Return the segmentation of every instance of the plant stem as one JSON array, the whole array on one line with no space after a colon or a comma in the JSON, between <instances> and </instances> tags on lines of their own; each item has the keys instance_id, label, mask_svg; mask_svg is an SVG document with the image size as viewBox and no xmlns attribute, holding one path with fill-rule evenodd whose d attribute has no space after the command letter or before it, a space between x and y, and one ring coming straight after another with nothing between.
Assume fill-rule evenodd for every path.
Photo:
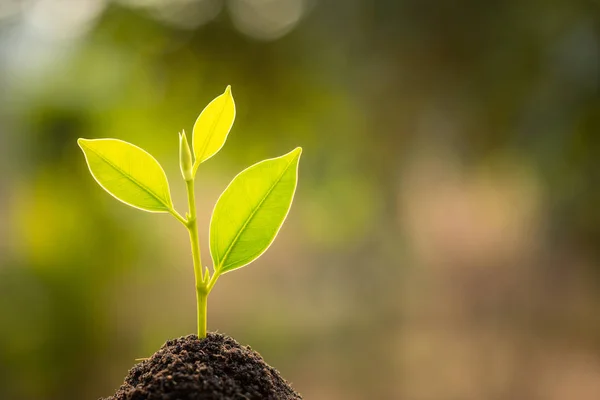
<instances>
[{"instance_id":1,"label":"plant stem","mask_svg":"<svg viewBox=\"0 0 600 400\"><path fill-rule=\"evenodd\" d=\"M186 181L186 185L188 197L189 215L186 225L188 230L191 244L195 279L198 319L198 335L199 339L206 337L207 315L207 301L208 291L204 281L203 276L197 224L197 218L195 200L194 179Z\"/></svg>"},{"instance_id":2,"label":"plant stem","mask_svg":"<svg viewBox=\"0 0 600 400\"><path fill-rule=\"evenodd\" d=\"M210 279L207 284L207 290L209 294L218 278L220 275L219 273L215 271Z\"/></svg>"},{"instance_id":3,"label":"plant stem","mask_svg":"<svg viewBox=\"0 0 600 400\"><path fill-rule=\"evenodd\" d=\"M197 288L197 302L198 324L198 338L201 339L206 337L207 333L207 303L208 293L207 291L203 291Z\"/></svg>"},{"instance_id":4,"label":"plant stem","mask_svg":"<svg viewBox=\"0 0 600 400\"><path fill-rule=\"evenodd\" d=\"M203 281L202 276L202 270L198 231L197 226L197 217L195 201L194 180L186 181L186 185L188 197L189 215L186 225L189 233L191 243L194 269L197 285Z\"/></svg>"},{"instance_id":5,"label":"plant stem","mask_svg":"<svg viewBox=\"0 0 600 400\"><path fill-rule=\"evenodd\" d=\"M185 218L184 218L173 208L169 210L169 213L172 215L180 222L185 226L187 227L188 222L187 222Z\"/></svg>"}]
</instances>

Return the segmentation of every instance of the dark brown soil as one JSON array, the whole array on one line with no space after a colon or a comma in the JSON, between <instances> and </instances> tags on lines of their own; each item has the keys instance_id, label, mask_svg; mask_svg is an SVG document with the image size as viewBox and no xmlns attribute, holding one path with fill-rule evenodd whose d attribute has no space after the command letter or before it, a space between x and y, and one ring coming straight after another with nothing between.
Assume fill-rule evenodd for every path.
<instances>
[{"instance_id":1,"label":"dark brown soil","mask_svg":"<svg viewBox=\"0 0 600 400\"><path fill-rule=\"evenodd\" d=\"M106 400L222 400L275 399L279 400L302 399L280 375L276 370L265 363L261 356L249 347L242 346L230 337L215 333L209 333L206 339L198 340L196 334L168 341L150 358L134 366L129 372L124 383L116 393Z\"/></svg>"}]
</instances>

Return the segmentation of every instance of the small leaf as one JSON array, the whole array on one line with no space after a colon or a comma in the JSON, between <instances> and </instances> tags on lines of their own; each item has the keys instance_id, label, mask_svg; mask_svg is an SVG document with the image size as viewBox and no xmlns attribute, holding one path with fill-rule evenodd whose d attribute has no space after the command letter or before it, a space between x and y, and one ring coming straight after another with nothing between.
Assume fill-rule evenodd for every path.
<instances>
[{"instance_id":1,"label":"small leaf","mask_svg":"<svg viewBox=\"0 0 600 400\"><path fill-rule=\"evenodd\" d=\"M179 151L180 161L180 169L183 177L185 181L189 181L193 179L193 165L191 152L187 138L183 130L179 137L180 141Z\"/></svg>"},{"instance_id":2,"label":"small leaf","mask_svg":"<svg viewBox=\"0 0 600 400\"><path fill-rule=\"evenodd\" d=\"M265 160L246 169L236 176L219 198L212 215L210 226L210 249L215 269L220 274L245 266L256 259L265 252L274 240L290 209L297 183L298 164L302 149L297 148L291 152L281 157Z\"/></svg>"},{"instance_id":3,"label":"small leaf","mask_svg":"<svg viewBox=\"0 0 600 400\"><path fill-rule=\"evenodd\" d=\"M85 155L88 166L92 175L102 188L117 199L133 207L150 212L169 212L172 208L172 202L168 182L164 171L156 159L142 149L132 144L116 139L78 139L78 143Z\"/></svg>"},{"instance_id":4,"label":"small leaf","mask_svg":"<svg viewBox=\"0 0 600 400\"><path fill-rule=\"evenodd\" d=\"M192 140L195 158L194 174L200 164L210 158L222 148L226 140L235 118L235 104L231 92L230 86L227 86L225 92L211 101L201 113L195 123L193 130L193 136Z\"/></svg>"}]
</instances>

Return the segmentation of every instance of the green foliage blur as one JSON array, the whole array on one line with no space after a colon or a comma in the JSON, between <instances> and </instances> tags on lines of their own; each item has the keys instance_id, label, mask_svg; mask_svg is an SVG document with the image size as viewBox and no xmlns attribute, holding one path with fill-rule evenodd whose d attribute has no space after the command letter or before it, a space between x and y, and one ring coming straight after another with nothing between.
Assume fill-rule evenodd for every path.
<instances>
[{"instance_id":1,"label":"green foliage blur","mask_svg":"<svg viewBox=\"0 0 600 400\"><path fill-rule=\"evenodd\" d=\"M136 359L151 355L165 340L195 332L194 279L186 233L171 216L140 213L113 200L89 176L76 138L118 137L147 149L167 170L176 206L185 210L185 191L177 165L178 131L190 130L201 109L230 83L236 97L237 117L226 147L199 170L197 199L204 263L208 262L208 219L218 196L237 172L251 164L301 145L304 149L295 204L274 245L253 265L222 277L209 300L209 330L218 330L259 351L307 399L485 400L489 399L596 400L600 398L600 9L598 1L360 0L0 0L0 400L52 400L91 399L112 394Z\"/></svg>"}]
</instances>

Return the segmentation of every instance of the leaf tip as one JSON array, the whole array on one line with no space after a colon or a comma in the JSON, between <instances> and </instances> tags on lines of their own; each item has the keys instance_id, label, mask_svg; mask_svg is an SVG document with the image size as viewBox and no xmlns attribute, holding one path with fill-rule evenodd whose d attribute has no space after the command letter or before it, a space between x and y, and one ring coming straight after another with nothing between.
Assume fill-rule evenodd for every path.
<instances>
[{"instance_id":1,"label":"leaf tip","mask_svg":"<svg viewBox=\"0 0 600 400\"><path fill-rule=\"evenodd\" d=\"M79 138L78 137L77 142L78 146L83 150L86 143L90 141L89 139Z\"/></svg>"},{"instance_id":2,"label":"leaf tip","mask_svg":"<svg viewBox=\"0 0 600 400\"><path fill-rule=\"evenodd\" d=\"M302 147L296 147L295 149L288 153L288 155L293 157L294 158L300 158L301 155L303 150Z\"/></svg>"},{"instance_id":3,"label":"leaf tip","mask_svg":"<svg viewBox=\"0 0 600 400\"><path fill-rule=\"evenodd\" d=\"M227 85L227 86L222 96L226 98L226 101L230 102L233 109L234 115L234 119L235 117L235 103L232 92L231 87L231 85ZM233 125L233 120L232 123Z\"/></svg>"}]
</instances>

